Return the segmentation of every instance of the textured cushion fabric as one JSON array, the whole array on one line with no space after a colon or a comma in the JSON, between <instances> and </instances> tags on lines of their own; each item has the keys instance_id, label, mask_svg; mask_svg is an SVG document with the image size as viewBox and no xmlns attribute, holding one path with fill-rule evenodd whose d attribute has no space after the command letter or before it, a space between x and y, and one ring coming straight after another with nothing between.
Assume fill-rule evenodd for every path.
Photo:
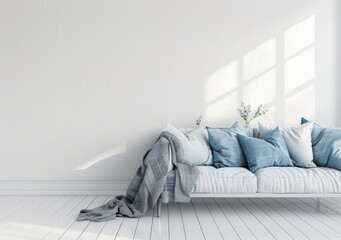
<instances>
[{"instance_id":1,"label":"textured cushion fabric","mask_svg":"<svg viewBox=\"0 0 341 240\"><path fill-rule=\"evenodd\" d=\"M239 143L237 139L237 134L246 135L245 129L241 123L237 122L232 125L232 128L221 129L211 128L207 127L208 132L209 136L209 145L211 146L213 154L213 162L214 166L218 168L225 167L246 167L247 165L246 160Z\"/></svg>"},{"instance_id":2,"label":"textured cushion fabric","mask_svg":"<svg viewBox=\"0 0 341 240\"><path fill-rule=\"evenodd\" d=\"M341 128L324 128L316 124L315 123L313 127L312 134L313 152L314 162L319 166L327 167L336 169L341 171ZM302 119L301 122L306 122L306 119Z\"/></svg>"},{"instance_id":3,"label":"textured cushion fabric","mask_svg":"<svg viewBox=\"0 0 341 240\"><path fill-rule=\"evenodd\" d=\"M258 192L261 193L341 193L341 172L334 169L321 167L313 168L285 167L270 167L268 168L261 169L256 172L256 174L258 181Z\"/></svg>"},{"instance_id":4,"label":"textured cushion fabric","mask_svg":"<svg viewBox=\"0 0 341 240\"><path fill-rule=\"evenodd\" d=\"M256 193L257 189L257 176L245 168L240 167L236 167L216 168L212 166L198 166L199 174L197 181L192 192L193 193L248 193ZM171 170L168 174L163 193L161 194L161 198L163 203L174 202L175 170Z\"/></svg>"},{"instance_id":5,"label":"textured cushion fabric","mask_svg":"<svg viewBox=\"0 0 341 240\"><path fill-rule=\"evenodd\" d=\"M217 168L210 166L198 166L199 176L195 185L193 192L198 193L256 193L257 189L257 180L256 176L247 169L242 167L235 167Z\"/></svg>"},{"instance_id":6,"label":"textured cushion fabric","mask_svg":"<svg viewBox=\"0 0 341 240\"><path fill-rule=\"evenodd\" d=\"M167 126L163 131L168 132L178 138L182 145L184 153L184 159L190 163L188 164L199 165L212 165L213 163L212 153L210 147L208 143L208 133L206 128L196 128L189 131L185 134L175 127L168 123Z\"/></svg>"},{"instance_id":7,"label":"textured cushion fabric","mask_svg":"<svg viewBox=\"0 0 341 240\"><path fill-rule=\"evenodd\" d=\"M249 168L252 172L256 172L258 170L262 168L273 166L293 166L292 162L289 155L286 145L278 127L263 137L263 139L259 139L240 135L237 136L239 141L241 145L247 160Z\"/></svg>"},{"instance_id":8,"label":"textured cushion fabric","mask_svg":"<svg viewBox=\"0 0 341 240\"><path fill-rule=\"evenodd\" d=\"M309 168L307 167L317 167L313 161L313 153L311 139L311 134L313 126L313 123L306 123L302 125L297 127L291 127L286 129L280 128L282 136L285 141L288 151L293 163L296 166ZM259 128L259 133L261 138L276 128L276 127L266 124L258 120Z\"/></svg>"}]
</instances>

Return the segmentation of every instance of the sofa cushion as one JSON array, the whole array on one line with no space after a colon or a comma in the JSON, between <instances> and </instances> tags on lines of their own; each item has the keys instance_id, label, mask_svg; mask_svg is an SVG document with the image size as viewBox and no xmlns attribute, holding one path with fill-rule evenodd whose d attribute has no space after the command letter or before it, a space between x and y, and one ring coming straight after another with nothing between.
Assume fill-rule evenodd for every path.
<instances>
[{"instance_id":1,"label":"sofa cushion","mask_svg":"<svg viewBox=\"0 0 341 240\"><path fill-rule=\"evenodd\" d=\"M258 192L261 193L341 193L341 172L334 169L321 167L313 168L285 167L270 167L268 168L261 169L256 172L256 174L258 181Z\"/></svg>"},{"instance_id":2,"label":"sofa cushion","mask_svg":"<svg viewBox=\"0 0 341 240\"><path fill-rule=\"evenodd\" d=\"M315 123L312 132L313 154L314 158L314 162L319 166L334 168L334 169L341 170L341 128L326 128L322 127ZM308 120L302 118L301 121L302 124L306 123Z\"/></svg>"},{"instance_id":3,"label":"sofa cushion","mask_svg":"<svg viewBox=\"0 0 341 240\"><path fill-rule=\"evenodd\" d=\"M313 167L317 167L313 161L313 153L311 139L311 134L313 126L313 123L307 123L296 127L284 128L280 128L281 134L284 139L290 156L294 165L300 167L307 167L305 168ZM260 139L261 138L276 128L276 127L266 124L260 121L258 121L260 135Z\"/></svg>"},{"instance_id":4,"label":"sofa cushion","mask_svg":"<svg viewBox=\"0 0 341 240\"><path fill-rule=\"evenodd\" d=\"M182 131L168 123L164 131L170 133L176 137L182 145L184 154L184 158L189 164L198 165L213 165L213 160L212 153L210 147L208 143L208 133L206 128L202 128L188 129L185 134Z\"/></svg>"},{"instance_id":5,"label":"sofa cushion","mask_svg":"<svg viewBox=\"0 0 341 240\"><path fill-rule=\"evenodd\" d=\"M198 193L256 193L257 189L257 179L255 175L247 169L242 167L233 167L217 168L210 166L198 166L199 176L195 186L193 192Z\"/></svg>"},{"instance_id":6,"label":"sofa cushion","mask_svg":"<svg viewBox=\"0 0 341 240\"><path fill-rule=\"evenodd\" d=\"M273 166L293 166L292 162L289 155L286 145L278 127L277 127L266 135L261 139L243 136L238 134L237 136L239 141L241 145L247 160L249 168L253 173L260 169Z\"/></svg>"},{"instance_id":7,"label":"sofa cushion","mask_svg":"<svg viewBox=\"0 0 341 240\"><path fill-rule=\"evenodd\" d=\"M221 129L217 128L213 128L207 127L209 138L208 138L213 154L213 162L214 166L218 168L229 167L246 167L247 163L244 155L237 138L237 134L246 135L245 129L240 122L236 122L229 128L223 128Z\"/></svg>"}]
</instances>

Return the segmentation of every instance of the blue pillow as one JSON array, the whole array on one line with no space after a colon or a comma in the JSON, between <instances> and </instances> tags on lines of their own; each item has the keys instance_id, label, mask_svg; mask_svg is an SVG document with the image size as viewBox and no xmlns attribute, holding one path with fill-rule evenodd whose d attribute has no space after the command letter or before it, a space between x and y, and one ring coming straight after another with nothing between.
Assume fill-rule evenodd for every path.
<instances>
[{"instance_id":1,"label":"blue pillow","mask_svg":"<svg viewBox=\"0 0 341 240\"><path fill-rule=\"evenodd\" d=\"M301 120L301 125L306 123L310 122L310 121L302 117Z\"/></svg>"},{"instance_id":2,"label":"blue pillow","mask_svg":"<svg viewBox=\"0 0 341 240\"><path fill-rule=\"evenodd\" d=\"M244 127L240 122L235 122L231 128L220 129L207 127L209 138L209 143L211 147L213 154L213 163L216 168L229 167L247 167L247 163L244 155L237 138L237 134L244 135L246 136L246 132Z\"/></svg>"},{"instance_id":3,"label":"blue pillow","mask_svg":"<svg viewBox=\"0 0 341 240\"><path fill-rule=\"evenodd\" d=\"M261 139L243 136L238 134L237 137L240 143L246 157L250 171L255 172L262 168L274 166L294 166L291 160L284 140L278 127L267 134Z\"/></svg>"},{"instance_id":4,"label":"blue pillow","mask_svg":"<svg viewBox=\"0 0 341 240\"><path fill-rule=\"evenodd\" d=\"M322 127L317 124L314 124L312 132L312 142L314 162L319 166L327 167L336 169L341 171L341 128L326 128ZM302 124L306 122L310 122L306 119L302 118L300 123Z\"/></svg>"}]
</instances>

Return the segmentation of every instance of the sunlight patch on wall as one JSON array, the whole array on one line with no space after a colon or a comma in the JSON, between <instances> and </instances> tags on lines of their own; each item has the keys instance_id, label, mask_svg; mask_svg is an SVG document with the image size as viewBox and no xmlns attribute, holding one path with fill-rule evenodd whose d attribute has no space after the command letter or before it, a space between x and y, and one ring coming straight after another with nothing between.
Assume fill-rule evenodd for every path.
<instances>
[{"instance_id":1,"label":"sunlight patch on wall","mask_svg":"<svg viewBox=\"0 0 341 240\"><path fill-rule=\"evenodd\" d=\"M236 109L238 105L238 97L237 90L239 79L239 64L237 59L219 70L210 76L207 80L205 87L205 99L206 107L204 115L205 121L208 124L216 126L226 127L230 119L235 118L237 113Z\"/></svg>"},{"instance_id":2,"label":"sunlight patch on wall","mask_svg":"<svg viewBox=\"0 0 341 240\"><path fill-rule=\"evenodd\" d=\"M124 141L123 143L117 145L111 149L98 155L91 159L85 162L73 169L73 170L78 171L84 170L89 168L94 165L104 160L119 154L123 153L127 151L127 145Z\"/></svg>"},{"instance_id":3,"label":"sunlight patch on wall","mask_svg":"<svg viewBox=\"0 0 341 240\"><path fill-rule=\"evenodd\" d=\"M282 32L278 33L273 37L251 50L238 57L232 62L209 77L205 86L205 101L206 105L205 116L207 120L215 125L222 123L231 122L240 119L236 110L242 100L252 105L253 109L257 108L261 104L270 111L263 117L265 121L274 124L297 124L301 116L305 116L312 119L314 118L315 110L315 57L315 15L312 15L302 21Z\"/></svg>"},{"instance_id":4,"label":"sunlight patch on wall","mask_svg":"<svg viewBox=\"0 0 341 240\"><path fill-rule=\"evenodd\" d=\"M307 87L290 97L287 97L285 103L285 124L286 126L290 126L300 124L300 119L301 117L305 117L308 119L314 119L315 111L315 86L312 84L311 86Z\"/></svg>"},{"instance_id":5,"label":"sunlight patch on wall","mask_svg":"<svg viewBox=\"0 0 341 240\"><path fill-rule=\"evenodd\" d=\"M247 81L255 77L256 77L266 71L275 66L276 56L276 42L275 38L273 38L268 41L253 50L249 52L244 55L242 63L243 75L243 81Z\"/></svg>"},{"instance_id":6,"label":"sunlight patch on wall","mask_svg":"<svg viewBox=\"0 0 341 240\"><path fill-rule=\"evenodd\" d=\"M294 57L288 60L285 64L285 92L288 92L309 81L310 80L315 78L315 48L311 47Z\"/></svg>"},{"instance_id":7,"label":"sunlight patch on wall","mask_svg":"<svg viewBox=\"0 0 341 240\"><path fill-rule=\"evenodd\" d=\"M315 63L315 15L312 15L289 29L285 33L285 52L284 75L285 93L284 97L285 103L285 125L289 126L299 124L300 118L303 116L314 120L315 112L315 74L316 70Z\"/></svg>"},{"instance_id":8,"label":"sunlight patch on wall","mask_svg":"<svg viewBox=\"0 0 341 240\"><path fill-rule=\"evenodd\" d=\"M243 88L242 89L242 98L245 102L253 104L253 108L254 108L260 104L266 104L272 101L276 98L276 71L273 69L245 84Z\"/></svg>"},{"instance_id":9,"label":"sunlight patch on wall","mask_svg":"<svg viewBox=\"0 0 341 240\"><path fill-rule=\"evenodd\" d=\"M286 31L285 32L285 58L287 58L307 47L315 43L315 15L312 15L312 16L308 18L296 25Z\"/></svg>"}]
</instances>

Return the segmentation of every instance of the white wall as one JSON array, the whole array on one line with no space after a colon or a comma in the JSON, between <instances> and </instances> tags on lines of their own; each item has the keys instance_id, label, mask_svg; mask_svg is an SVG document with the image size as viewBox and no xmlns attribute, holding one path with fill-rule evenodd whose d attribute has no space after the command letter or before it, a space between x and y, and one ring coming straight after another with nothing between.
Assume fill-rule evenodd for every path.
<instances>
[{"instance_id":1,"label":"white wall","mask_svg":"<svg viewBox=\"0 0 341 240\"><path fill-rule=\"evenodd\" d=\"M270 110L264 121L286 125L298 124L301 116L313 119L324 125L335 125L337 120L336 90L336 67L341 57L335 56L336 34L336 0L306 0L212 1L184 0L170 1L142 0L129 1L37 0L0 0L0 181L8 183L15 182L126 182L130 180L139 166L143 154L150 147L168 120L177 126L193 126L196 116L203 114L207 125L214 126L228 126L238 118L236 109L240 101L244 100L255 105L263 102Z\"/></svg>"},{"instance_id":2,"label":"white wall","mask_svg":"<svg viewBox=\"0 0 341 240\"><path fill-rule=\"evenodd\" d=\"M335 55L336 71L336 81L337 85L335 89L336 91L336 96L338 96L337 101L337 105L335 111L337 114L337 127L341 127L341 76L341 67L340 69L339 65L341 62L341 44L336 44ZM336 31L336 42L339 43L341 42L341 30L340 26L341 22L341 13L340 15L341 9L341 1L336 1L335 13L337 17L336 22L337 20L337 23L335 27Z\"/></svg>"}]
</instances>

